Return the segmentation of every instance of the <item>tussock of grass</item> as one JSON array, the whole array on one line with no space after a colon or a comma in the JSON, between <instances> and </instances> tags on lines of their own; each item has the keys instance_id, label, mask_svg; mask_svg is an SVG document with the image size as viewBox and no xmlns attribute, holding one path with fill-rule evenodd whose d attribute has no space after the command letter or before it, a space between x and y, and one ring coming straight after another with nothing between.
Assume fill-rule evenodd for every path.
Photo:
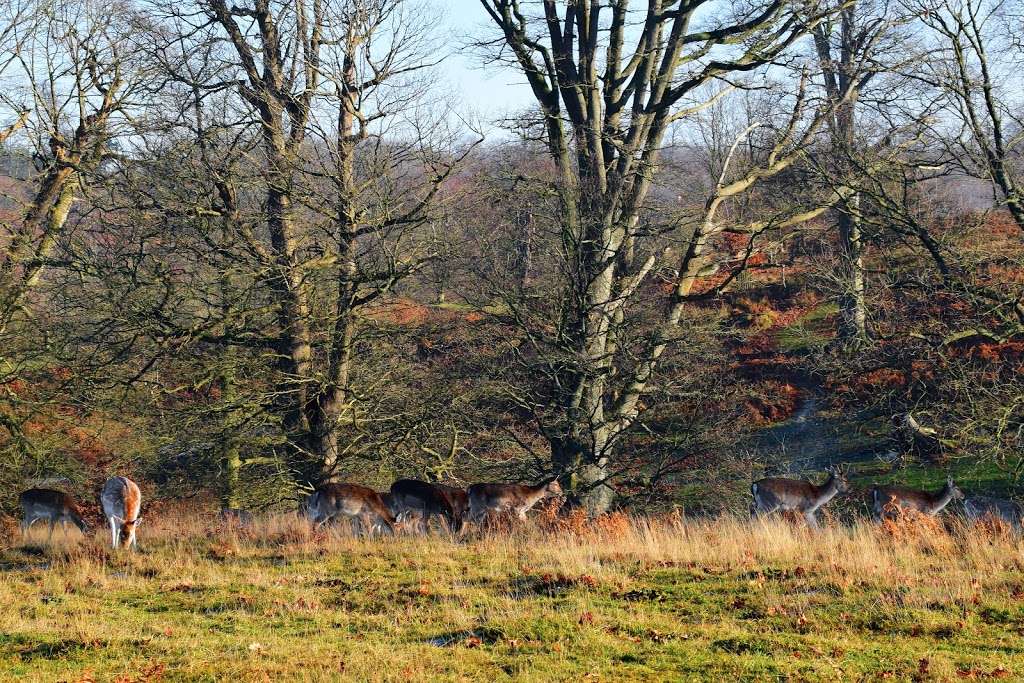
<instances>
[{"instance_id":1,"label":"tussock of grass","mask_svg":"<svg viewBox=\"0 0 1024 683\"><path fill-rule=\"evenodd\" d=\"M313 531L290 515L267 519L251 528L229 530L195 515L154 518L140 534L140 553L113 552L96 537L56 537L52 546L11 542L0 553L0 678L32 680L317 680L609 680L958 680L969 676L1021 677L1024 671L1024 544L1008 533L926 526L828 528L816 533L778 521L651 519L612 515L594 522L550 516L508 533L472 533L460 541L444 536L356 539L339 530Z\"/></svg>"}]
</instances>

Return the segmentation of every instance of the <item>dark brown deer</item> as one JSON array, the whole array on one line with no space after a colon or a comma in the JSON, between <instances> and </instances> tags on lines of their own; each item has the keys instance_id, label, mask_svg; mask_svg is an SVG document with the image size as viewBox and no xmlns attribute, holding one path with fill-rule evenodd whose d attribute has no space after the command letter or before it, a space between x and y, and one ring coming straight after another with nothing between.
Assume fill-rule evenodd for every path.
<instances>
[{"instance_id":1,"label":"dark brown deer","mask_svg":"<svg viewBox=\"0 0 1024 683\"><path fill-rule=\"evenodd\" d=\"M935 493L897 486L876 486L871 490L873 515L877 521L896 518L901 511L912 510L930 516L938 515L952 500L965 498L963 492L956 486L951 477L948 477L945 486L939 491Z\"/></svg>"},{"instance_id":2,"label":"dark brown deer","mask_svg":"<svg viewBox=\"0 0 1024 683\"><path fill-rule=\"evenodd\" d=\"M829 476L823 484L815 485L806 480L797 480L785 478L765 478L752 483L751 490L753 501L749 512L753 518L781 511L793 511L802 515L810 527L818 528L816 512L838 494L848 490L849 486L844 473L839 467L829 469Z\"/></svg>"},{"instance_id":3,"label":"dark brown deer","mask_svg":"<svg viewBox=\"0 0 1024 683\"><path fill-rule=\"evenodd\" d=\"M414 515L419 517L422 530L426 531L432 518L437 517L443 519L450 529L456 532L462 531L469 511L469 497L463 489L440 484L408 479L401 479L392 484L390 491L395 505L402 515Z\"/></svg>"},{"instance_id":4,"label":"dark brown deer","mask_svg":"<svg viewBox=\"0 0 1024 683\"><path fill-rule=\"evenodd\" d=\"M550 480L534 485L504 483L479 483L471 485L467 490L469 505L469 515L471 520L478 523L489 515L513 514L522 520L526 520L526 513L539 502L548 497L561 495L562 489L557 480Z\"/></svg>"},{"instance_id":5,"label":"dark brown deer","mask_svg":"<svg viewBox=\"0 0 1024 683\"><path fill-rule=\"evenodd\" d=\"M20 505L23 511L23 520L21 526L23 536L27 534L32 524L42 519L49 521L49 534L48 539L52 539L53 532L57 521L61 522L66 533L66 526L69 521L76 525L83 534L88 534L88 525L82 520L80 508L75 500L69 495L60 491L49 489L32 488L22 493L19 499Z\"/></svg>"},{"instance_id":6,"label":"dark brown deer","mask_svg":"<svg viewBox=\"0 0 1024 683\"><path fill-rule=\"evenodd\" d=\"M138 486L127 477L119 476L107 479L100 496L101 506L105 517L111 527L112 541L112 548L118 548L122 540L128 548L136 548L136 530L140 521L141 493Z\"/></svg>"},{"instance_id":7,"label":"dark brown deer","mask_svg":"<svg viewBox=\"0 0 1024 683\"><path fill-rule=\"evenodd\" d=\"M358 533L371 534L376 526L381 525L390 532L394 532L396 520L376 490L361 485L342 483L328 483L322 485L306 500L304 513L318 526L322 526L340 517L346 517L356 526Z\"/></svg>"}]
</instances>

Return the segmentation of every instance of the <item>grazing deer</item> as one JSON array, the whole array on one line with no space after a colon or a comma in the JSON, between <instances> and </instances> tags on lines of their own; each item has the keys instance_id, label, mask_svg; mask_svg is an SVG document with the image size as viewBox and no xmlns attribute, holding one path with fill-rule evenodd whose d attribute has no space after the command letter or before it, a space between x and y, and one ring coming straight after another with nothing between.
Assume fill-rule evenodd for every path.
<instances>
[{"instance_id":1,"label":"grazing deer","mask_svg":"<svg viewBox=\"0 0 1024 683\"><path fill-rule=\"evenodd\" d=\"M1015 501L984 496L972 496L964 500L964 508L967 519L972 522L977 522L987 518L1002 521L1018 531L1024 530L1024 505Z\"/></svg>"},{"instance_id":2,"label":"grazing deer","mask_svg":"<svg viewBox=\"0 0 1024 683\"><path fill-rule=\"evenodd\" d=\"M59 520L66 533L68 520L76 525L84 535L88 533L88 525L82 520L79 506L71 496L63 492L50 489L33 488L22 493L19 498L20 505L23 511L23 518L21 529L23 536L27 535L30 528L37 520L44 519L49 521L49 533L48 540L52 539L53 532L56 524Z\"/></svg>"},{"instance_id":3,"label":"grazing deer","mask_svg":"<svg viewBox=\"0 0 1024 683\"><path fill-rule=\"evenodd\" d=\"M446 485L407 479L402 479L392 484L390 493L396 507L402 516L413 515L419 516L421 529L426 530L432 517L440 517L448 524L449 528L457 532L463 529L469 509L469 498L464 490Z\"/></svg>"},{"instance_id":4,"label":"grazing deer","mask_svg":"<svg viewBox=\"0 0 1024 683\"><path fill-rule=\"evenodd\" d=\"M893 519L898 516L901 510L914 510L925 515L932 516L936 515L955 499L963 499L965 494L956 486L951 477L948 477L945 486L935 494L924 491L895 486L876 486L871 490L873 514L876 520Z\"/></svg>"},{"instance_id":5,"label":"grazing deer","mask_svg":"<svg viewBox=\"0 0 1024 683\"><path fill-rule=\"evenodd\" d=\"M354 484L329 483L321 485L305 502L306 514L317 526L322 526L339 517L347 517L358 527L359 533L372 533L375 526L381 525L389 531L393 533L396 520L377 492L370 488Z\"/></svg>"},{"instance_id":6,"label":"grazing deer","mask_svg":"<svg viewBox=\"0 0 1024 683\"><path fill-rule=\"evenodd\" d=\"M839 494L849 490L849 485L844 472L839 467L829 468L829 476L822 485L815 485L805 480L796 480L784 478L765 478L752 483L751 490L753 500L750 510L752 518L773 513L777 511L792 511L800 513L811 528L818 528L816 512Z\"/></svg>"},{"instance_id":7,"label":"grazing deer","mask_svg":"<svg viewBox=\"0 0 1024 683\"><path fill-rule=\"evenodd\" d=\"M404 509L393 494L389 491L377 492L385 506L395 520L394 530L405 530L410 522L409 512ZM373 527L373 533L382 533L388 528L382 519L378 518L378 520Z\"/></svg>"},{"instance_id":8,"label":"grazing deer","mask_svg":"<svg viewBox=\"0 0 1024 683\"><path fill-rule=\"evenodd\" d=\"M480 522L485 516L509 513L514 514L521 520L525 520L527 512L544 498L561 495L562 489L557 480L552 479L532 486L519 484L495 483L479 483L471 485L467 490L470 520Z\"/></svg>"},{"instance_id":9,"label":"grazing deer","mask_svg":"<svg viewBox=\"0 0 1024 683\"><path fill-rule=\"evenodd\" d=\"M396 520L399 518L402 512L401 506L396 497L389 491L377 492L385 506Z\"/></svg>"},{"instance_id":10,"label":"grazing deer","mask_svg":"<svg viewBox=\"0 0 1024 683\"><path fill-rule=\"evenodd\" d=\"M118 548L123 540L127 548L135 548L137 544L136 539L136 531L140 521L141 493L137 484L127 477L120 476L107 479L100 496L101 506L105 517L108 521L111 529L113 548Z\"/></svg>"}]
</instances>

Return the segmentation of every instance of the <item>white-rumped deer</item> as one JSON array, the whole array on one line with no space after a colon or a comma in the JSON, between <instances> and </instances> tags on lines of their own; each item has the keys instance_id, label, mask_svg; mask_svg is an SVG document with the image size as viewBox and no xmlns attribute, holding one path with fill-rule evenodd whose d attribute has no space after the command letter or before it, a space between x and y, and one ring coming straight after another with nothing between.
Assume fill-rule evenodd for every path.
<instances>
[{"instance_id":1,"label":"white-rumped deer","mask_svg":"<svg viewBox=\"0 0 1024 683\"><path fill-rule=\"evenodd\" d=\"M358 533L371 534L376 526L383 525L388 531L394 532L396 520L376 490L361 485L341 483L329 483L321 485L304 503L305 513L317 526L322 526L339 517L347 517L358 529Z\"/></svg>"},{"instance_id":2,"label":"white-rumped deer","mask_svg":"<svg viewBox=\"0 0 1024 683\"><path fill-rule=\"evenodd\" d=\"M963 492L956 486L951 477L948 477L945 486L939 491L935 493L897 486L876 486L871 491L872 507L873 515L878 522L884 519L895 519L904 511L912 510L925 515L932 516L936 515L944 509L952 500L965 498Z\"/></svg>"},{"instance_id":3,"label":"white-rumped deer","mask_svg":"<svg viewBox=\"0 0 1024 683\"><path fill-rule=\"evenodd\" d=\"M122 542L130 549L137 546L136 532L140 521L141 499L141 492L135 482L125 476L117 476L107 480L101 492L100 499L102 509L111 529L112 548L118 548Z\"/></svg>"},{"instance_id":4,"label":"white-rumped deer","mask_svg":"<svg viewBox=\"0 0 1024 683\"><path fill-rule=\"evenodd\" d=\"M77 526L84 535L88 533L88 525L82 520L80 508L75 500L69 495L63 492L51 489L33 488L22 493L18 499L23 512L23 518L21 529L23 536L27 535L30 528L36 521L45 520L49 521L49 534L48 539L52 539L53 532L57 521L61 522L66 534L66 528L69 521Z\"/></svg>"},{"instance_id":5,"label":"white-rumped deer","mask_svg":"<svg viewBox=\"0 0 1024 683\"><path fill-rule=\"evenodd\" d=\"M470 520L478 523L489 515L513 514L522 520L526 520L526 513L544 498L562 495L562 489L557 480L552 479L535 485L530 485L503 483L479 483L471 485L467 490Z\"/></svg>"},{"instance_id":6,"label":"white-rumped deer","mask_svg":"<svg viewBox=\"0 0 1024 683\"><path fill-rule=\"evenodd\" d=\"M402 479L393 483L390 489L391 498L400 516L418 517L421 530L426 531L432 517L442 518L452 531L459 532L463 529L469 509L469 499L465 490L441 484L408 479Z\"/></svg>"},{"instance_id":7,"label":"white-rumped deer","mask_svg":"<svg viewBox=\"0 0 1024 683\"><path fill-rule=\"evenodd\" d=\"M829 476L822 485L815 485L808 481L774 477L761 479L752 484L751 489L753 500L750 508L751 518L782 511L792 511L802 515L810 527L818 528L817 511L839 494L848 491L849 487L845 474L840 467L829 468Z\"/></svg>"},{"instance_id":8,"label":"white-rumped deer","mask_svg":"<svg viewBox=\"0 0 1024 683\"><path fill-rule=\"evenodd\" d=\"M966 518L973 523L989 519L1005 523L1018 532L1024 530L1024 505L1016 501L983 496L970 496L963 501Z\"/></svg>"}]
</instances>

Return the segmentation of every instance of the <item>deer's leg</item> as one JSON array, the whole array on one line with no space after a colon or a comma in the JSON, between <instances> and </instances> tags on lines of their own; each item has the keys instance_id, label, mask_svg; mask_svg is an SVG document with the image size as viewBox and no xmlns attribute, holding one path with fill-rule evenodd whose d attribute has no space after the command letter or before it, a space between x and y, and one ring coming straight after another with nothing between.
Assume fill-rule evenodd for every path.
<instances>
[{"instance_id":1,"label":"deer's leg","mask_svg":"<svg viewBox=\"0 0 1024 683\"><path fill-rule=\"evenodd\" d=\"M52 537L55 529L57 519L52 516L49 521L49 527L48 542L52 541Z\"/></svg>"},{"instance_id":2,"label":"deer's leg","mask_svg":"<svg viewBox=\"0 0 1024 683\"><path fill-rule=\"evenodd\" d=\"M809 510L804 512L804 517L809 527L815 529L819 528L818 522L814 510Z\"/></svg>"},{"instance_id":3,"label":"deer's leg","mask_svg":"<svg viewBox=\"0 0 1024 683\"><path fill-rule=\"evenodd\" d=\"M750 506L750 515L752 519L756 519L770 513L775 510L770 510L754 499Z\"/></svg>"},{"instance_id":4,"label":"deer's leg","mask_svg":"<svg viewBox=\"0 0 1024 683\"><path fill-rule=\"evenodd\" d=\"M112 517L108 519L110 526L111 530L112 548L117 548L119 544L119 536L115 519Z\"/></svg>"}]
</instances>

